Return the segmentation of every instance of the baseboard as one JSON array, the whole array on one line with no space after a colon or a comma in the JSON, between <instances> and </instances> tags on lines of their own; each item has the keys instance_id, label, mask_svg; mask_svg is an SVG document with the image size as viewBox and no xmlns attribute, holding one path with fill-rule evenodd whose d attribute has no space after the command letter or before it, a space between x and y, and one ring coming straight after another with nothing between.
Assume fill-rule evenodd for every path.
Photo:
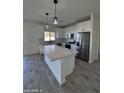
<instances>
[{"instance_id":1,"label":"baseboard","mask_svg":"<svg viewBox=\"0 0 124 93\"><path fill-rule=\"evenodd\" d=\"M32 55L41 54L39 52L37 53L27 54L23 54L23 56L28 56Z\"/></svg>"},{"instance_id":2,"label":"baseboard","mask_svg":"<svg viewBox=\"0 0 124 93\"><path fill-rule=\"evenodd\" d=\"M98 60L100 61L100 59L95 59L94 61L90 61L87 63L92 63Z\"/></svg>"}]
</instances>

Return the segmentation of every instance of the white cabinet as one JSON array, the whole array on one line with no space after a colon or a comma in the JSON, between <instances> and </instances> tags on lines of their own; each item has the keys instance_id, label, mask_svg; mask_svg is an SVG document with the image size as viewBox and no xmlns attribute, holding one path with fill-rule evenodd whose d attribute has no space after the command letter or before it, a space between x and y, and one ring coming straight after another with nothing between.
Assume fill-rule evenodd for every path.
<instances>
[{"instance_id":1,"label":"white cabinet","mask_svg":"<svg viewBox=\"0 0 124 93\"><path fill-rule=\"evenodd\" d=\"M91 20L86 20L88 21L84 21L76 24L72 26L67 27L63 29L63 34L66 39L68 35L69 37L69 34L74 33L74 35L75 33L74 38L76 38L76 33L79 32L91 32L92 30L92 24Z\"/></svg>"},{"instance_id":2,"label":"white cabinet","mask_svg":"<svg viewBox=\"0 0 124 93\"><path fill-rule=\"evenodd\" d=\"M92 27L91 22L89 19L88 21L84 21L84 22L77 23L77 32L87 32L92 31Z\"/></svg>"},{"instance_id":3,"label":"white cabinet","mask_svg":"<svg viewBox=\"0 0 124 93\"><path fill-rule=\"evenodd\" d=\"M85 32L90 31L92 31L92 27L90 19L89 21L85 21L84 24L84 30Z\"/></svg>"},{"instance_id":4,"label":"white cabinet","mask_svg":"<svg viewBox=\"0 0 124 93\"><path fill-rule=\"evenodd\" d=\"M65 28L64 27L64 32L73 33L77 31L77 25L76 24Z\"/></svg>"},{"instance_id":5,"label":"white cabinet","mask_svg":"<svg viewBox=\"0 0 124 93\"><path fill-rule=\"evenodd\" d=\"M84 26L85 26L84 22L80 22L82 23L77 23L77 32L83 32L84 30Z\"/></svg>"},{"instance_id":6,"label":"white cabinet","mask_svg":"<svg viewBox=\"0 0 124 93\"><path fill-rule=\"evenodd\" d=\"M66 38L69 38L71 33L75 34L77 32L77 28L76 23L75 25L64 28L64 34ZM75 36L77 35L74 35L74 38L77 38Z\"/></svg>"}]
</instances>

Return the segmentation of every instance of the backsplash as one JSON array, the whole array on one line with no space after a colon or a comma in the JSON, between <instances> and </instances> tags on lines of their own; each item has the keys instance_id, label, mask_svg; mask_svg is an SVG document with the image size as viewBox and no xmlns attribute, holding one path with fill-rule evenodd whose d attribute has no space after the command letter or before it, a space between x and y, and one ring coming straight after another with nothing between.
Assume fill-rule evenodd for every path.
<instances>
[{"instance_id":1,"label":"backsplash","mask_svg":"<svg viewBox=\"0 0 124 93\"><path fill-rule=\"evenodd\" d=\"M44 38L40 38L39 40L39 44L46 45L55 44L64 42L68 42L73 39L65 38L57 38L53 41L44 41Z\"/></svg>"}]
</instances>

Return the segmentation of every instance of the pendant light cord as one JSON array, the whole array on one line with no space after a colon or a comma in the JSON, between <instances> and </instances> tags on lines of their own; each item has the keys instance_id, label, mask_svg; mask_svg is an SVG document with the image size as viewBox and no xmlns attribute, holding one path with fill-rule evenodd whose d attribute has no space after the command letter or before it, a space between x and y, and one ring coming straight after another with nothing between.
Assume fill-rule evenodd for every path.
<instances>
[{"instance_id":1,"label":"pendant light cord","mask_svg":"<svg viewBox=\"0 0 124 93\"><path fill-rule=\"evenodd\" d=\"M55 5L55 19L56 17L56 3Z\"/></svg>"},{"instance_id":2,"label":"pendant light cord","mask_svg":"<svg viewBox=\"0 0 124 93\"><path fill-rule=\"evenodd\" d=\"M46 21L48 25L48 15L50 14L46 13Z\"/></svg>"},{"instance_id":3,"label":"pendant light cord","mask_svg":"<svg viewBox=\"0 0 124 93\"><path fill-rule=\"evenodd\" d=\"M47 26L48 24L48 14L47 16Z\"/></svg>"}]
</instances>

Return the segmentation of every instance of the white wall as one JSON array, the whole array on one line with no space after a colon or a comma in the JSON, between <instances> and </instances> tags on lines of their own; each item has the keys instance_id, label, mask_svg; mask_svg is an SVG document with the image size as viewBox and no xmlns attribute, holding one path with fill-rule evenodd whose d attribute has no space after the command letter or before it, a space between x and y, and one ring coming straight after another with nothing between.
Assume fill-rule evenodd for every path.
<instances>
[{"instance_id":1,"label":"white wall","mask_svg":"<svg viewBox=\"0 0 124 93\"><path fill-rule=\"evenodd\" d=\"M23 55L27 55L32 54L39 53L39 47L40 43L44 41L44 28L43 24L38 23L29 21L24 21L23 24ZM63 37L62 29L51 26L50 25L50 29L47 31L52 31L57 33L55 33L56 37L58 32L58 37L61 38Z\"/></svg>"},{"instance_id":2,"label":"white wall","mask_svg":"<svg viewBox=\"0 0 124 93\"><path fill-rule=\"evenodd\" d=\"M99 59L100 49L100 20L99 16L94 16L96 15L91 14L92 28L93 32L92 30L91 34L90 42L91 41L90 45L91 43L90 48L90 55L89 62L91 63L96 60Z\"/></svg>"},{"instance_id":3,"label":"white wall","mask_svg":"<svg viewBox=\"0 0 124 93\"><path fill-rule=\"evenodd\" d=\"M38 49L39 45L39 38L43 38L43 28L37 23L26 21L24 21L23 24L23 55L34 54L35 53L39 53L39 47Z\"/></svg>"},{"instance_id":4,"label":"white wall","mask_svg":"<svg viewBox=\"0 0 124 93\"><path fill-rule=\"evenodd\" d=\"M54 30L56 33L56 38L63 38L63 30L60 28L55 28L55 30Z\"/></svg>"}]
</instances>

